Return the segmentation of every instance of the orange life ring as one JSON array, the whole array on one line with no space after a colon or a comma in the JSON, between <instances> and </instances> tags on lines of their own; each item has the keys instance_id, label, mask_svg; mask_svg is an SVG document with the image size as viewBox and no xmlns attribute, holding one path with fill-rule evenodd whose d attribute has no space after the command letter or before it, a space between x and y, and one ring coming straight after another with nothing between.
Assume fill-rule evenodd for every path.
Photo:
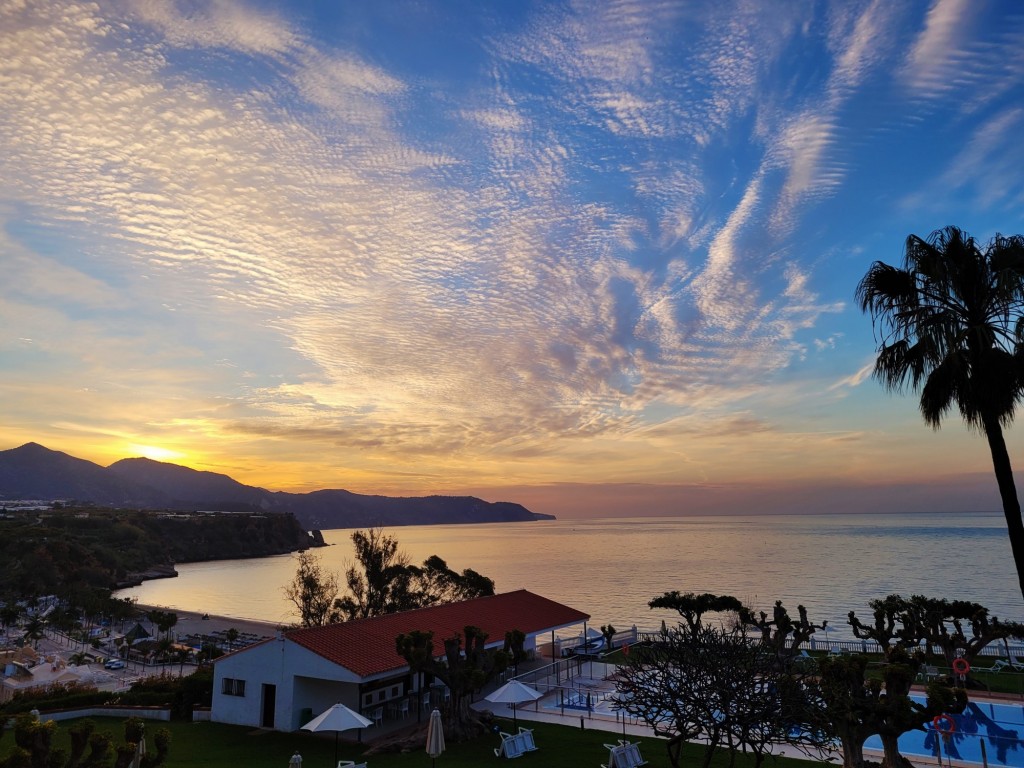
<instances>
[{"instance_id":1,"label":"orange life ring","mask_svg":"<svg viewBox=\"0 0 1024 768\"><path fill-rule=\"evenodd\" d=\"M955 673L959 675L965 675L969 673L971 668L969 662L963 658L956 658L952 663L952 668Z\"/></svg>"},{"instance_id":2,"label":"orange life ring","mask_svg":"<svg viewBox=\"0 0 1024 768\"><path fill-rule=\"evenodd\" d=\"M938 732L946 734L951 734L955 732L956 728L955 721L951 715L945 714L940 714L935 717L932 722L934 729Z\"/></svg>"}]
</instances>

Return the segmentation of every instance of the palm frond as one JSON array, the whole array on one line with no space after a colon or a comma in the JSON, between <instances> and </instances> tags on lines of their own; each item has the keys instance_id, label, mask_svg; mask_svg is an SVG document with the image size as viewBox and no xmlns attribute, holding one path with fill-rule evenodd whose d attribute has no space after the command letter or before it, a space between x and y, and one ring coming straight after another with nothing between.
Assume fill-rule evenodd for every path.
<instances>
[{"instance_id":1,"label":"palm frond","mask_svg":"<svg viewBox=\"0 0 1024 768\"><path fill-rule=\"evenodd\" d=\"M965 368L963 358L958 355L949 355L938 365L928 375L920 396L919 406L924 421L934 429L939 429L942 419L951 409L954 403L960 404L960 396L967 384L969 373Z\"/></svg>"},{"instance_id":2,"label":"palm frond","mask_svg":"<svg viewBox=\"0 0 1024 768\"><path fill-rule=\"evenodd\" d=\"M875 261L856 288L856 298L863 312L870 313L879 344L874 374L889 390L921 389L921 411L926 423L937 428L955 402L968 426L978 427L986 420L1008 424L1024 391L1024 350L1024 322L1024 236L996 237L983 249L964 231L952 226L932 232L926 239L912 234L906 239L902 268Z\"/></svg>"}]
</instances>

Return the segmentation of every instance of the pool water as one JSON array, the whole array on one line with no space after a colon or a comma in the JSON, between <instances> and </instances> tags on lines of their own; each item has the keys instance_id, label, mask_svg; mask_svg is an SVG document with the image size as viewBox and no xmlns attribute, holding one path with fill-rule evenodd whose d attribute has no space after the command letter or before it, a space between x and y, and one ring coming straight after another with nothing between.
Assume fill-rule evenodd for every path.
<instances>
[{"instance_id":1,"label":"pool water","mask_svg":"<svg viewBox=\"0 0 1024 768\"><path fill-rule=\"evenodd\" d=\"M948 759L1018 768L1024 768L1024 704L974 703L970 702L962 715L951 715L953 726L952 734L938 733L930 723L925 730L908 731L899 738L900 752L906 756L931 756L937 759L940 747L943 760ZM882 750L882 744L879 736L872 736L864 744L867 749ZM924 701L918 697L913 697L918 701Z\"/></svg>"}]
</instances>

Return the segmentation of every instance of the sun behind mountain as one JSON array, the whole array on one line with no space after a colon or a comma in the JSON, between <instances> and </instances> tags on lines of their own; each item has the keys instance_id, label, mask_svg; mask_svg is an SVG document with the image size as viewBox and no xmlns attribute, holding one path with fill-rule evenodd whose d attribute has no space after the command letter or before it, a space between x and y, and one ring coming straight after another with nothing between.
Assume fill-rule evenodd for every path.
<instances>
[{"instance_id":1,"label":"sun behind mountain","mask_svg":"<svg viewBox=\"0 0 1024 768\"><path fill-rule=\"evenodd\" d=\"M139 456L162 462L181 459L185 457L184 453L156 446L132 443L129 447L131 452Z\"/></svg>"}]
</instances>

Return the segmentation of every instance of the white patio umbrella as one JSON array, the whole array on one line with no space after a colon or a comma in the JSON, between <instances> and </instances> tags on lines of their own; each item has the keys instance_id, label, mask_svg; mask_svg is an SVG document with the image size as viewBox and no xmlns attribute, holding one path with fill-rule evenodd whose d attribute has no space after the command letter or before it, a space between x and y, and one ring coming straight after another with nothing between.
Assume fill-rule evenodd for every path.
<instances>
[{"instance_id":1,"label":"white patio umbrella","mask_svg":"<svg viewBox=\"0 0 1024 768\"><path fill-rule=\"evenodd\" d=\"M335 731L335 748L334 763L336 767L338 760L338 738L341 731L350 730L354 728L362 728L370 725L374 722L340 703L337 703L318 716L301 727L302 729L315 732L330 731Z\"/></svg>"},{"instance_id":2,"label":"white patio umbrella","mask_svg":"<svg viewBox=\"0 0 1024 768\"><path fill-rule=\"evenodd\" d=\"M516 680L512 680L486 696L484 700L494 703L512 704L514 724L517 724L516 715L516 704L535 701L543 696L542 693Z\"/></svg>"},{"instance_id":3,"label":"white patio umbrella","mask_svg":"<svg viewBox=\"0 0 1024 768\"><path fill-rule=\"evenodd\" d=\"M443 728L440 711L436 707L431 713L428 724L426 740L426 752L432 759L432 767L437 758L445 749L445 745Z\"/></svg>"}]
</instances>

